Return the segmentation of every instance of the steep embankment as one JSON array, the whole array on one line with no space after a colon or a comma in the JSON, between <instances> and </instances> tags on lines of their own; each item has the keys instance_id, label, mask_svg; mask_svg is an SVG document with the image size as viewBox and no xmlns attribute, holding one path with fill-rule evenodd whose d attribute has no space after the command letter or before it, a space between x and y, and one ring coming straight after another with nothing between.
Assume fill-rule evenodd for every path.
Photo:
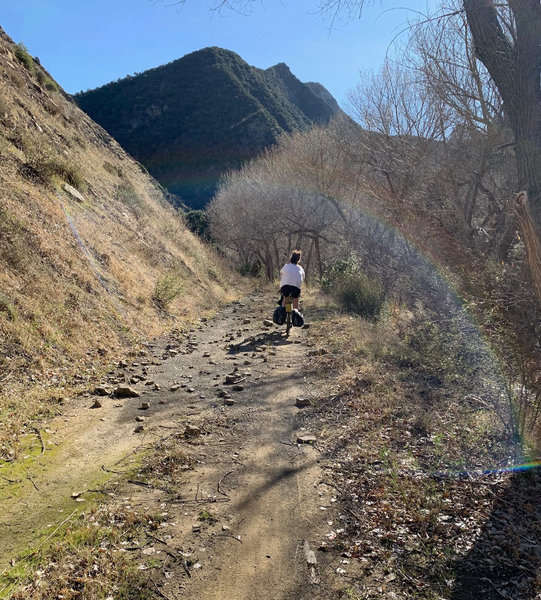
<instances>
[{"instance_id":1,"label":"steep embankment","mask_svg":"<svg viewBox=\"0 0 541 600\"><path fill-rule=\"evenodd\" d=\"M212 309L225 294L225 274L215 256L186 230L181 217L169 205L160 186L100 127L81 111L34 59L0 30L0 293L0 414L3 420L0 438L0 457L13 458L18 450L16 441L22 435L21 388L45 375L48 390L25 394L26 413L49 409L50 405L32 406L35 398L57 401L70 392L64 388L72 374L83 384L135 342L156 335L185 319Z\"/></svg>"},{"instance_id":2,"label":"steep embankment","mask_svg":"<svg viewBox=\"0 0 541 600\"><path fill-rule=\"evenodd\" d=\"M315 124L327 123L340 109L330 94L321 86L317 89L298 80L283 62L265 71L248 65L239 55L227 50L213 47L194 52L170 63L77 95L76 99L82 108L118 140L120 144L145 165L153 175L170 191L195 208L201 207L211 198L221 175L228 170L236 168L276 142L282 133L308 129Z\"/></svg>"}]
</instances>

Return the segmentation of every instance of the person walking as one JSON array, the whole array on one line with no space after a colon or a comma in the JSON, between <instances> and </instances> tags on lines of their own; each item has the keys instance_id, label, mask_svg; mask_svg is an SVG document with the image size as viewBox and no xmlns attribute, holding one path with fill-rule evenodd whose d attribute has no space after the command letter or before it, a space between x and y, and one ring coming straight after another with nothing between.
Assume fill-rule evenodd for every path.
<instances>
[{"instance_id":1,"label":"person walking","mask_svg":"<svg viewBox=\"0 0 541 600\"><path fill-rule=\"evenodd\" d=\"M290 262L285 264L281 270L281 277L280 284L281 298L278 304L282 305L284 297L291 296L293 299L293 307L298 310L299 306L299 299L301 291L301 286L306 274L303 269L299 264L302 256L302 251L298 250L294 250L291 255Z\"/></svg>"}]
</instances>

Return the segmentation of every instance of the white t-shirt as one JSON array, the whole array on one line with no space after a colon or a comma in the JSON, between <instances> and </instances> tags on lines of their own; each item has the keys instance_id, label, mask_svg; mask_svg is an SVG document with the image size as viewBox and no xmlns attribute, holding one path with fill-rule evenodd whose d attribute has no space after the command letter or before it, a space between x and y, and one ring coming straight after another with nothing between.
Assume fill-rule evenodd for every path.
<instances>
[{"instance_id":1,"label":"white t-shirt","mask_svg":"<svg viewBox=\"0 0 541 600\"><path fill-rule=\"evenodd\" d=\"M290 262L284 265L281 270L281 276L280 287L287 285L296 287L300 289L305 276L305 272L301 266Z\"/></svg>"}]
</instances>

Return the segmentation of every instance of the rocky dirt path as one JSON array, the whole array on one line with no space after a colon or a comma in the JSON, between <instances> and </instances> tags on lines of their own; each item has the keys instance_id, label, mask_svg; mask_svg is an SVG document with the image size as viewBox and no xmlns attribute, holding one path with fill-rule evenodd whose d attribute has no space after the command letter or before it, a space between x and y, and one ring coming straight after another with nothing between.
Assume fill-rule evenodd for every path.
<instances>
[{"instance_id":1,"label":"rocky dirt path","mask_svg":"<svg viewBox=\"0 0 541 600\"><path fill-rule=\"evenodd\" d=\"M303 409L295 404L298 397L306 398L317 392L317 383L304 378L302 365L308 351L305 330L294 329L287 341L279 327L263 325L263 319L273 311L272 299L256 293L245 302L228 306L214 319L149 348L143 355L123 364L102 382L112 389L126 384L142 395L129 398L89 396L71 403L63 416L51 423L42 454L31 460L31 466L14 486L11 500L7 494L0 519L0 553L1 569L21 548L37 542L66 518L110 472L126 470L138 448L152 446L172 432L184 432L183 443L193 458L194 468L186 473L176 497L161 490L135 486L128 500L133 506L163 510L168 516L155 547L148 551L165 560L167 555L184 556L182 565L176 561L162 562L161 592L170 598L271 599L315 598L319 592L321 562L313 551L327 525L328 490L321 482L318 445L309 443L311 431ZM102 407L91 409L97 399Z\"/></svg>"}]
</instances>

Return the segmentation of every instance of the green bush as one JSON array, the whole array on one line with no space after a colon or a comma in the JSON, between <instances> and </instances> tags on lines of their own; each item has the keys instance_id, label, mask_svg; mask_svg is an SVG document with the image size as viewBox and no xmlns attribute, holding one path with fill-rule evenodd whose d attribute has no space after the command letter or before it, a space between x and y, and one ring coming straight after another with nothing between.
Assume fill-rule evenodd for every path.
<instances>
[{"instance_id":1,"label":"green bush","mask_svg":"<svg viewBox=\"0 0 541 600\"><path fill-rule=\"evenodd\" d=\"M49 91L58 91L58 85L42 70L37 70L37 76L38 82Z\"/></svg>"},{"instance_id":2,"label":"green bush","mask_svg":"<svg viewBox=\"0 0 541 600\"><path fill-rule=\"evenodd\" d=\"M33 58L31 57L26 48L21 42L15 47L15 56L27 70L29 73L33 74L35 71L35 67Z\"/></svg>"},{"instance_id":3,"label":"green bush","mask_svg":"<svg viewBox=\"0 0 541 600\"><path fill-rule=\"evenodd\" d=\"M353 255L336 262L327 268L321 282L322 288L336 298L345 309L360 315L366 319L375 321L379 318L385 299L385 292L380 282L365 275L360 269L357 260Z\"/></svg>"},{"instance_id":4,"label":"green bush","mask_svg":"<svg viewBox=\"0 0 541 600\"><path fill-rule=\"evenodd\" d=\"M183 290L183 284L178 274L174 271L169 271L162 274L157 280L152 298L158 307L165 310L168 306Z\"/></svg>"}]
</instances>

